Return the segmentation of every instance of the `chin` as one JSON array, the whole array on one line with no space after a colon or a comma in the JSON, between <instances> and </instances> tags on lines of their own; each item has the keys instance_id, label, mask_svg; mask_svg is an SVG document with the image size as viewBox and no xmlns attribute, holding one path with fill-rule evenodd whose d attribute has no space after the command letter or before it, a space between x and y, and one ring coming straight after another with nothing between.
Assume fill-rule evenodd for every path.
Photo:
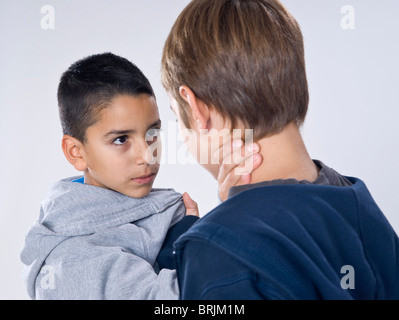
<instances>
[{"instance_id":1,"label":"chin","mask_svg":"<svg viewBox=\"0 0 399 320\"><path fill-rule=\"evenodd\" d=\"M201 164L202 167L211 174L214 179L217 180L219 175L219 165L207 164Z\"/></svg>"},{"instance_id":2,"label":"chin","mask_svg":"<svg viewBox=\"0 0 399 320\"><path fill-rule=\"evenodd\" d=\"M132 191L125 193L124 194L132 198L134 198L138 199L143 198L147 196L151 193L152 189L152 185L150 186L146 186L141 188L137 190Z\"/></svg>"}]
</instances>

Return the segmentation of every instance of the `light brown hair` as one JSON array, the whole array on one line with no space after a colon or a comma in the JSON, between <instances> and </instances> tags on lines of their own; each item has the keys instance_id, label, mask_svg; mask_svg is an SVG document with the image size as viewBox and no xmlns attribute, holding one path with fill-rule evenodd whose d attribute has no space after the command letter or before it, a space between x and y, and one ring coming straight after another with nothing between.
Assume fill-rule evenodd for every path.
<instances>
[{"instance_id":1,"label":"light brown hair","mask_svg":"<svg viewBox=\"0 0 399 320\"><path fill-rule=\"evenodd\" d=\"M180 96L179 91L180 86L187 85L197 97L229 119L234 127L237 119L241 120L249 128L254 130L254 138L257 139L280 132L289 123L295 121L299 126L303 124L308 109L309 97L305 65L303 37L298 23L278 0L192 0L176 20L165 44L162 59L162 82L165 88L178 102L180 115L185 126L189 128L190 115L185 102Z\"/></svg>"}]
</instances>

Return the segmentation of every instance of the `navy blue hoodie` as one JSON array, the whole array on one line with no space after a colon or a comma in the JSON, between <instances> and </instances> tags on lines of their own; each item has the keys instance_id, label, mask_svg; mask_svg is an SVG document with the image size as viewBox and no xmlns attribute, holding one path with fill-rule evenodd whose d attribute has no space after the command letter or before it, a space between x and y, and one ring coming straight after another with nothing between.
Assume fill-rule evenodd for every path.
<instances>
[{"instance_id":1,"label":"navy blue hoodie","mask_svg":"<svg viewBox=\"0 0 399 320\"><path fill-rule=\"evenodd\" d=\"M340 300L353 299L399 299L399 242L396 234L361 180L347 177L352 186L335 186L308 184L274 185L255 188L235 195L212 211L197 223L175 243L177 270L181 299L239 300L254 299L299 299L303 300L324 299Z\"/></svg>"}]
</instances>

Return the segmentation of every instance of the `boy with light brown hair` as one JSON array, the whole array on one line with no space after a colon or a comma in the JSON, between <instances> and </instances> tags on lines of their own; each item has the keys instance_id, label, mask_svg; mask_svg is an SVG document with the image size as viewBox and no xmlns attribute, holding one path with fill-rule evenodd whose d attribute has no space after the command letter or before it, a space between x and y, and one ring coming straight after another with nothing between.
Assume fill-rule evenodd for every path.
<instances>
[{"instance_id":1,"label":"boy with light brown hair","mask_svg":"<svg viewBox=\"0 0 399 320\"><path fill-rule=\"evenodd\" d=\"M298 23L278 0L192 0L182 12L175 23L165 44L162 62L162 79L181 129L189 129L187 144L193 155L198 158L197 146L213 156L221 145L207 144L211 132L225 130L253 130L254 141L259 144L264 161L253 173L251 184L231 188L226 201L198 222L175 243L180 299L399 299L399 242L397 236L361 180L341 175L320 161L313 160L308 153L300 132L308 110L309 98L305 64L303 37ZM220 173L220 167L212 162L203 166L217 178Z\"/></svg>"}]
</instances>

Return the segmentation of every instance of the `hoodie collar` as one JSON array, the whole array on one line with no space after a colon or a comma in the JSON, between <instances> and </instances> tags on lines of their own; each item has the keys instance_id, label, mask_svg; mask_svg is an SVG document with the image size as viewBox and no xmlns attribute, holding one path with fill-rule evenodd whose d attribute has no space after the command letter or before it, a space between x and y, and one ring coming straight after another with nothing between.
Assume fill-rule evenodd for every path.
<instances>
[{"instance_id":1,"label":"hoodie collar","mask_svg":"<svg viewBox=\"0 0 399 320\"><path fill-rule=\"evenodd\" d=\"M107 228L116 227L125 224L134 222L155 214L160 213L172 205L181 200L182 196L171 189L153 189L147 197L139 199L132 198L108 189L73 182L81 177L75 177L62 180L54 185L50 190L46 198L42 203L42 213L40 219L41 224L57 234L68 237L73 236L80 236L94 233Z\"/></svg>"}]
</instances>

